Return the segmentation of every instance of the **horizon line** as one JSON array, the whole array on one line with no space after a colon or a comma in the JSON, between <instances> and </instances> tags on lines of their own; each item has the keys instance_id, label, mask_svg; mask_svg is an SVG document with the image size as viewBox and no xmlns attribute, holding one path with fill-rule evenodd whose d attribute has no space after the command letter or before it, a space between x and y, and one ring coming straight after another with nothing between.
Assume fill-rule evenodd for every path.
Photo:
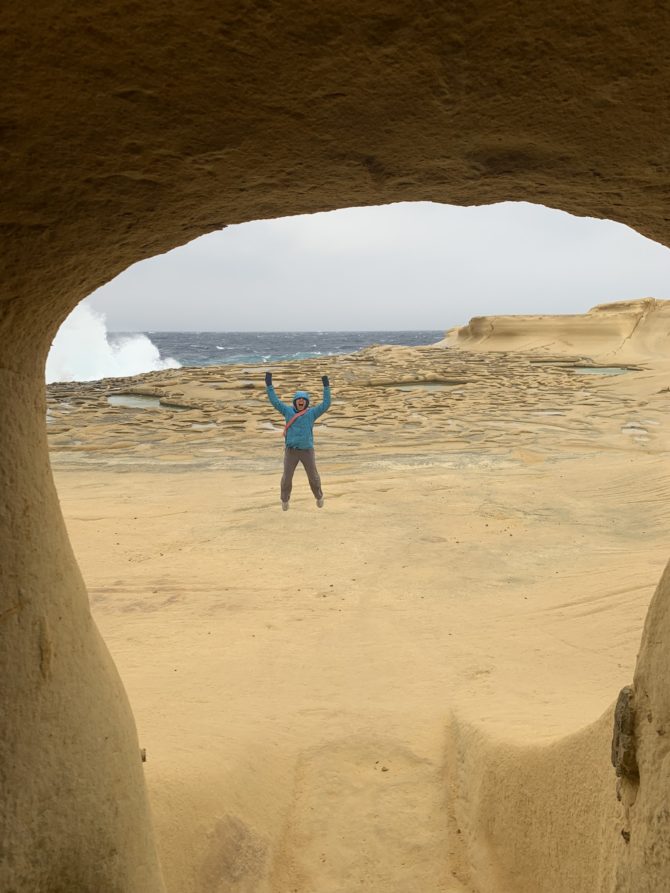
<instances>
[{"instance_id":1,"label":"horizon line","mask_svg":"<svg viewBox=\"0 0 670 893\"><path fill-rule=\"evenodd\" d=\"M307 329L303 330L295 329L282 329L264 330L250 329L246 330L232 329L157 329L153 328L135 329L108 329L108 334L140 334L151 333L155 334L170 333L187 333L191 334L206 333L230 334L331 334L362 333L360 334L377 333L404 332L433 332L444 331L445 327L429 328L407 329L406 328L392 329Z\"/></svg>"}]
</instances>

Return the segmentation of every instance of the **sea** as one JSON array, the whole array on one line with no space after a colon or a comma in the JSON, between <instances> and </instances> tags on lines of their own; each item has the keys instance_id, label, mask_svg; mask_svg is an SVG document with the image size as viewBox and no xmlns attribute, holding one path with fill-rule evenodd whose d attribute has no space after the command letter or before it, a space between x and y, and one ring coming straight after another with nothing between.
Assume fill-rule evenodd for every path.
<instances>
[{"instance_id":1,"label":"sea","mask_svg":"<svg viewBox=\"0 0 670 893\"><path fill-rule=\"evenodd\" d=\"M432 344L444 338L444 330L424 330L420 331L363 331L263 332L170 332L150 331L143 333L159 349L161 360L174 359L182 366L202 366L224 364L271 364L279 361L321 357L350 353L374 345L399 345L412 347Z\"/></svg>"}]
</instances>

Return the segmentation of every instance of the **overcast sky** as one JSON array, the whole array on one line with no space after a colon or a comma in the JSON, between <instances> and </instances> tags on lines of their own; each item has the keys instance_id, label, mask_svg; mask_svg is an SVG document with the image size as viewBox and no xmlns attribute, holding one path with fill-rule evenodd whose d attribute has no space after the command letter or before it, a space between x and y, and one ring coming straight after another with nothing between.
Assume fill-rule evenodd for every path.
<instances>
[{"instance_id":1,"label":"overcast sky","mask_svg":"<svg viewBox=\"0 0 670 893\"><path fill-rule=\"evenodd\" d=\"M111 331L209 330L226 331L445 329L466 322L471 316L510 313L579 313L598 303L650 296L670 299L670 251L619 224L570 215L535 205L516 203L464 208L428 203L414 203L350 209L232 226L135 265L91 296L87 302L105 314Z\"/></svg>"}]
</instances>

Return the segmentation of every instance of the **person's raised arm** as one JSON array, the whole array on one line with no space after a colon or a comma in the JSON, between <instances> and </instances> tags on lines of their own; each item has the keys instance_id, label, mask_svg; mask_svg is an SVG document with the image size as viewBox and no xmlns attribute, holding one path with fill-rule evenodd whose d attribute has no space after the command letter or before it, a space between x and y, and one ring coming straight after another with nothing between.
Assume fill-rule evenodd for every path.
<instances>
[{"instance_id":1,"label":"person's raised arm","mask_svg":"<svg viewBox=\"0 0 670 893\"><path fill-rule=\"evenodd\" d=\"M290 408L279 400L273 386L272 379L272 373L268 371L265 375L266 392L269 400L272 405L276 409L286 418L290 412Z\"/></svg>"},{"instance_id":2,"label":"person's raised arm","mask_svg":"<svg viewBox=\"0 0 670 893\"><path fill-rule=\"evenodd\" d=\"M313 412L313 417L317 418L328 410L331 404L331 395L330 384L328 375L322 376L323 392L323 398L321 403L314 407Z\"/></svg>"}]
</instances>

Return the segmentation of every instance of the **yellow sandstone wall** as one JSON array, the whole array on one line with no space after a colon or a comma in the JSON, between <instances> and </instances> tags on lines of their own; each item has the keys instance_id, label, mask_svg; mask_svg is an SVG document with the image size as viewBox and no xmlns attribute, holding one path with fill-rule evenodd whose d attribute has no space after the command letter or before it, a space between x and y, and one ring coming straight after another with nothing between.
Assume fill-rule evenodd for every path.
<instances>
[{"instance_id":1,"label":"yellow sandstone wall","mask_svg":"<svg viewBox=\"0 0 670 893\"><path fill-rule=\"evenodd\" d=\"M510 315L475 317L466 325L449 330L440 345L476 350L537 352L552 355L586 356L607 362L638 362L646 359L667 360L670 340L670 301L647 298L637 300L596 306L584 314L544 315Z\"/></svg>"},{"instance_id":2,"label":"yellow sandstone wall","mask_svg":"<svg viewBox=\"0 0 670 893\"><path fill-rule=\"evenodd\" d=\"M3 241L0 256L0 808L3 846L0 885L3 890L161 891L134 725L120 682L90 617L85 590L68 543L49 469L44 430L43 365L51 338L75 303L128 265L227 224L258 218L405 199L473 204L514 198L621 221L668 245L668 11L652 3L608 5L524 2L418 3L329 0L319 4L246 2L48 2L7 5L0 18L0 223ZM662 891L668 887L667 655L670 643L666 580L650 611L635 684L643 709L636 717L642 778L630 814L630 845L625 845L609 817L617 808L606 746L559 749L547 757L593 779L592 820L602 824L603 873L575 869L592 857L575 834L552 865L558 890L612 889ZM509 816L506 833L477 826L477 809L471 808L471 840L494 839L486 869L475 874L482 889L534 889L524 872L525 841ZM536 756L537 778L522 804L538 835L551 828L562 779ZM522 791L528 759L523 755L491 762L485 784Z\"/></svg>"}]
</instances>

